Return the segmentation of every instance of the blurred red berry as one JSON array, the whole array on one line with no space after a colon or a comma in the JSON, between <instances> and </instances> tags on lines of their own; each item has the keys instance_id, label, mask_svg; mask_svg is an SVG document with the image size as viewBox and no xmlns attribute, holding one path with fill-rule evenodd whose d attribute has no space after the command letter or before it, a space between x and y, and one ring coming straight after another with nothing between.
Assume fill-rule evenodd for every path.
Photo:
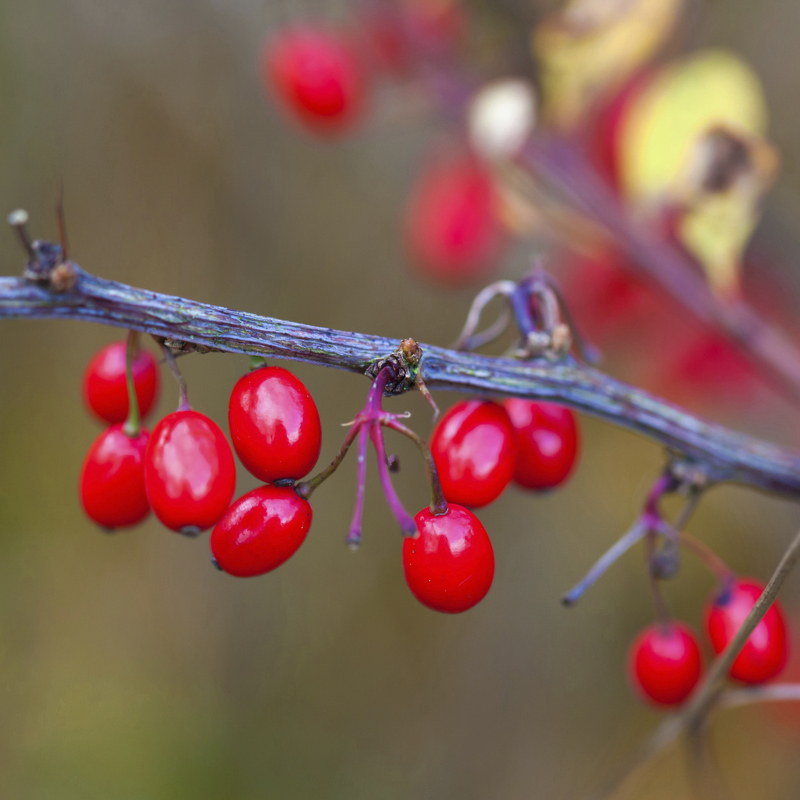
<instances>
[{"instance_id":1,"label":"blurred red berry","mask_svg":"<svg viewBox=\"0 0 800 800\"><path fill-rule=\"evenodd\" d=\"M446 613L460 613L471 608L483 599L491 587L494 574L494 554L488 535L479 520L467 509L455 504L450 504L447 514L436 516L426 507L415 516L418 532L418 536L405 538L403 545L403 562L406 581L414 596L427 607Z\"/></svg>"},{"instance_id":2,"label":"blurred red berry","mask_svg":"<svg viewBox=\"0 0 800 800\"><path fill-rule=\"evenodd\" d=\"M291 115L315 133L334 134L346 129L358 118L363 109L367 87L366 75L357 53L348 36L336 30L323 27L299 26L282 31L269 42L264 51L262 63L262 73L265 86Z\"/></svg>"},{"instance_id":3,"label":"blurred red berry","mask_svg":"<svg viewBox=\"0 0 800 800\"><path fill-rule=\"evenodd\" d=\"M517 452L513 477L514 481L524 488L541 490L553 488L565 482L572 472L578 456L579 440L577 421L571 410L558 405L513 398L505 401L504 405L516 434Z\"/></svg>"},{"instance_id":4,"label":"blurred red berry","mask_svg":"<svg viewBox=\"0 0 800 800\"><path fill-rule=\"evenodd\" d=\"M644 697L657 704L667 706L679 705L689 696L699 681L702 671L702 659L696 635L688 626L678 623L661 624L657 623L644 629L633 642L629 652L629 665L631 680Z\"/></svg>"},{"instance_id":5,"label":"blurred red berry","mask_svg":"<svg viewBox=\"0 0 800 800\"><path fill-rule=\"evenodd\" d=\"M85 512L96 524L108 529L113 529L133 526L140 522L148 515L150 508L145 491L144 474L145 452L149 436L145 429L141 429L138 435L130 437L124 432L124 426L120 424L111 427L99 435L92 445L85 459L80 478L80 497Z\"/></svg>"},{"instance_id":6,"label":"blurred red berry","mask_svg":"<svg viewBox=\"0 0 800 800\"><path fill-rule=\"evenodd\" d=\"M145 458L145 483L148 499L155 514L165 527L184 533L196 533L211 527L220 519L230 504L235 488L235 464L231 450L221 429L209 418L193 410L181 410L164 417L152 431Z\"/></svg>"},{"instance_id":7,"label":"blurred red berry","mask_svg":"<svg viewBox=\"0 0 800 800\"><path fill-rule=\"evenodd\" d=\"M416 267L426 276L449 285L464 284L484 276L493 267L501 252L504 234L496 213L496 194L491 174L477 159L468 155L432 163L418 179L408 200L405 216L405 236L408 252Z\"/></svg>"},{"instance_id":8,"label":"blurred red berry","mask_svg":"<svg viewBox=\"0 0 800 800\"><path fill-rule=\"evenodd\" d=\"M448 501L476 508L489 504L501 494L513 476L517 451L517 444L511 421L503 406L492 401L468 400L455 404L439 421L432 435L430 446L438 471L444 496Z\"/></svg>"},{"instance_id":9,"label":"blurred red berry","mask_svg":"<svg viewBox=\"0 0 800 800\"><path fill-rule=\"evenodd\" d=\"M321 445L321 423L314 400L302 382L287 370L279 367L263 367L252 371L239 379L232 392L229 405L229 425L233 446L243 465L261 481L270 482L282 479L301 479L312 469L319 456Z\"/></svg>"},{"instance_id":10,"label":"blurred red berry","mask_svg":"<svg viewBox=\"0 0 800 800\"><path fill-rule=\"evenodd\" d=\"M732 665L729 675L738 681L749 684L759 684L770 680L780 674L786 665L788 654L788 636L782 610L776 601L758 624ZM705 623L709 639L715 652L720 654L733 638L764 590L764 585L754 580L745 578L737 580L730 588L724 589L711 600L706 609Z\"/></svg>"},{"instance_id":11,"label":"blurred red berry","mask_svg":"<svg viewBox=\"0 0 800 800\"><path fill-rule=\"evenodd\" d=\"M85 401L90 410L100 419L111 424L123 423L129 414L129 401L126 377L126 360L127 342L119 341L105 346L92 358L84 373L83 390ZM142 349L132 361L132 372L141 415L145 417L152 407L157 397L159 388L159 373L155 359L149 351Z\"/></svg>"},{"instance_id":12,"label":"blurred red berry","mask_svg":"<svg viewBox=\"0 0 800 800\"><path fill-rule=\"evenodd\" d=\"M211 551L217 564L223 571L238 577L249 577L263 574L275 569L289 559L299 548L304 541L312 521L312 509L308 502L297 495L293 488L267 485L255 489L234 502L215 526L210 538Z\"/></svg>"}]
</instances>

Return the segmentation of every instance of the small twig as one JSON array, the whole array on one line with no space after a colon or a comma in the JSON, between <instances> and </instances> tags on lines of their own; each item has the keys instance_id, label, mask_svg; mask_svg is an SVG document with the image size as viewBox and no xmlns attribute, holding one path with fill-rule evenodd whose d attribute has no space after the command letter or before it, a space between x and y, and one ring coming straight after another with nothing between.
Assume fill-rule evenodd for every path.
<instances>
[{"instance_id":1,"label":"small twig","mask_svg":"<svg viewBox=\"0 0 800 800\"><path fill-rule=\"evenodd\" d=\"M720 709L730 709L757 703L780 702L800 702L800 683L779 683L760 686L727 690L720 695L717 704Z\"/></svg>"},{"instance_id":2,"label":"small twig","mask_svg":"<svg viewBox=\"0 0 800 800\"><path fill-rule=\"evenodd\" d=\"M188 410L190 407L188 400L188 388L186 380L177 364L174 353L171 347L165 343L161 337L154 336L154 338L161 348L170 371L179 386L179 400L178 411Z\"/></svg>"},{"instance_id":3,"label":"small twig","mask_svg":"<svg viewBox=\"0 0 800 800\"><path fill-rule=\"evenodd\" d=\"M628 531L596 562L583 579L561 598L562 604L568 607L572 607L585 592L589 588L628 550L648 533L648 529L642 520L637 520L633 527Z\"/></svg>"}]
</instances>

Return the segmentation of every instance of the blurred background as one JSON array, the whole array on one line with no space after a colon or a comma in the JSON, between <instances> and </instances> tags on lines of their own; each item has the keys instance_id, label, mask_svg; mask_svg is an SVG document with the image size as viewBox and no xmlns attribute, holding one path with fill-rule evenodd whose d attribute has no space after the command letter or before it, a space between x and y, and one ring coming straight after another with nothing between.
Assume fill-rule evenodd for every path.
<instances>
[{"instance_id":1,"label":"blurred background","mask_svg":"<svg viewBox=\"0 0 800 800\"><path fill-rule=\"evenodd\" d=\"M187 541L151 520L138 529L107 537L84 518L75 491L84 454L100 429L81 405L81 376L91 355L120 332L73 322L2 321L0 337L0 798L126 800L191 798L494 799L581 797L660 719L632 695L624 667L628 644L653 615L640 551L629 554L571 611L558 598L632 522L664 461L660 448L628 432L582 417L583 455L574 479L558 493L535 496L512 489L480 515L496 549L497 573L490 595L471 612L451 618L415 602L403 580L400 533L371 474L362 548L354 554L344 546L356 483L352 459L314 497L314 524L304 547L282 568L262 578L238 581L211 568L206 537ZM399 224L406 197L432 143L448 135L450 124L401 83L378 87L365 122L347 137L321 142L297 129L265 98L258 67L262 41L283 24L311 16L340 21L352 18L352 3L237 0L129 1L0 2L0 209L27 208L34 236L55 239L54 197L57 178L63 176L71 256L89 272L145 288L300 322L441 344L453 342L480 283L455 289L433 285L409 268ZM751 247L781 290L784 318L792 319L798 294L795 220L800 212L799 6L789 0L691 4L673 53L706 44L731 48L749 62L764 83L772 136L784 164ZM800 794L800 712L754 707L717 713L711 726L721 770L735 797L794 798ZM795 504L727 486L710 492L688 528L739 570L766 581L799 522ZM535 74L528 44L531 28L555 3L468 3L470 64L483 75ZM740 399L666 375L658 387L702 414L787 445L800 446L795 410L764 384ZM299 365L293 368L317 400L323 423L322 464L331 459L366 393L367 381L347 373ZM182 359L193 405L225 426L229 393L248 359L214 354ZM676 798L690 796L682 749L677 747L632 782L619 797ZM697 627L713 581L690 555L665 593L674 614ZM425 474L414 450L391 438L403 466L395 482L409 509L426 503ZM611 341L602 367L613 375L654 383ZM389 402L391 410L411 409L416 430L430 434L430 412L415 394ZM530 244L511 246L496 274L514 278L527 268ZM3 274L20 274L24 258L9 231L2 235ZM800 577L794 575L782 596L789 615L800 624ZM178 392L165 371L159 415L174 409ZM256 484L240 469L237 496ZM667 324L684 325L679 308ZM442 407L458 398L438 395Z\"/></svg>"}]
</instances>

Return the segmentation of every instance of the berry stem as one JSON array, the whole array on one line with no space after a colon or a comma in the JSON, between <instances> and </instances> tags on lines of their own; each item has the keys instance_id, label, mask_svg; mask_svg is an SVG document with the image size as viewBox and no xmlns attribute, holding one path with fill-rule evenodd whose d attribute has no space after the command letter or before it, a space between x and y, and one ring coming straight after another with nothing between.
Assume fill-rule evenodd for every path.
<instances>
[{"instance_id":1,"label":"berry stem","mask_svg":"<svg viewBox=\"0 0 800 800\"><path fill-rule=\"evenodd\" d=\"M188 401L188 387L185 379L179 368L172 348L165 343L163 339L156 338L164 354L166 362L173 376L178 383L179 387L179 400L178 411L182 411L189 410L191 407Z\"/></svg>"},{"instance_id":2,"label":"berry stem","mask_svg":"<svg viewBox=\"0 0 800 800\"><path fill-rule=\"evenodd\" d=\"M369 433L376 451L379 476L386 499L393 514L397 520L405 536L414 536L417 532L416 524L413 519L404 508L393 486L387 464L387 457L380 422L374 422L369 425Z\"/></svg>"},{"instance_id":3,"label":"berry stem","mask_svg":"<svg viewBox=\"0 0 800 800\"><path fill-rule=\"evenodd\" d=\"M347 435L339 451L329 465L315 476L308 480L296 484L295 491L299 496L307 500L320 485L335 473L345 457L362 426L362 422L357 419L349 430Z\"/></svg>"},{"instance_id":4,"label":"berry stem","mask_svg":"<svg viewBox=\"0 0 800 800\"><path fill-rule=\"evenodd\" d=\"M139 331L130 330L127 337L126 358L126 378L129 401L129 413L122 431L130 438L138 437L141 427L141 418L138 400L132 370L132 364L139 352Z\"/></svg>"},{"instance_id":5,"label":"berry stem","mask_svg":"<svg viewBox=\"0 0 800 800\"><path fill-rule=\"evenodd\" d=\"M735 578L735 573L722 558L717 555L709 546L692 535L685 532L677 532L679 543L695 554L703 563L717 578L723 586L730 586Z\"/></svg>"},{"instance_id":6,"label":"berry stem","mask_svg":"<svg viewBox=\"0 0 800 800\"><path fill-rule=\"evenodd\" d=\"M626 552L649 532L648 527L643 520L639 519L630 530L625 533L595 564L581 581L568 592L562 596L562 604L571 608L585 592L589 588Z\"/></svg>"},{"instance_id":7,"label":"berry stem","mask_svg":"<svg viewBox=\"0 0 800 800\"><path fill-rule=\"evenodd\" d=\"M448 513L448 505L443 493L437 467L429 446L418 434L392 417L381 424L404 435L413 441L421 451L425 462L427 475L431 491L431 499L430 510L433 515L440 516Z\"/></svg>"},{"instance_id":8,"label":"berry stem","mask_svg":"<svg viewBox=\"0 0 800 800\"><path fill-rule=\"evenodd\" d=\"M645 548L648 579L657 619L660 626L664 631L668 630L672 621L660 588L659 580L651 566L653 563L653 558L655 554L656 533L652 528L648 528L645 540Z\"/></svg>"},{"instance_id":9,"label":"berry stem","mask_svg":"<svg viewBox=\"0 0 800 800\"><path fill-rule=\"evenodd\" d=\"M362 425L358 427L358 473L355 506L351 525L346 540L347 545L353 550L359 547L362 537L362 521L365 492L368 440L366 428Z\"/></svg>"},{"instance_id":10,"label":"berry stem","mask_svg":"<svg viewBox=\"0 0 800 800\"><path fill-rule=\"evenodd\" d=\"M266 359L260 356L253 356L251 355L249 359L250 364L249 366L250 372L268 365Z\"/></svg>"}]
</instances>

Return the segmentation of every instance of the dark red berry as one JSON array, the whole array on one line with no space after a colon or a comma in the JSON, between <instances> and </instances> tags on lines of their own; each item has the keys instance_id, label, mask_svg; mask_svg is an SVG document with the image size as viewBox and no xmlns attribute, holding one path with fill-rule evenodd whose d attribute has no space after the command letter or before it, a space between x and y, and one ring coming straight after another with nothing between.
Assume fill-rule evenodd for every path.
<instances>
[{"instance_id":1,"label":"dark red berry","mask_svg":"<svg viewBox=\"0 0 800 800\"><path fill-rule=\"evenodd\" d=\"M473 156L467 155L431 164L418 180L409 198L405 218L405 238L410 257L415 265L428 277L449 285L464 284L484 276L492 267L499 256L504 237L496 212L497 199L492 177L488 170Z\"/></svg>"},{"instance_id":2,"label":"dark red berry","mask_svg":"<svg viewBox=\"0 0 800 800\"><path fill-rule=\"evenodd\" d=\"M513 477L515 482L524 488L541 490L553 488L560 485L570 476L577 459L579 444L578 426L574 414L568 409L557 405L514 398L505 401L505 407L516 435L517 443L517 453Z\"/></svg>"},{"instance_id":3,"label":"dark red berry","mask_svg":"<svg viewBox=\"0 0 800 800\"><path fill-rule=\"evenodd\" d=\"M145 491L144 474L145 451L150 434L142 428L137 436L128 437L121 424L112 426L97 437L87 454L81 473L79 490L82 504L87 515L96 523L104 528L113 529L132 526L140 522L148 515L150 508Z\"/></svg>"},{"instance_id":4,"label":"dark red berry","mask_svg":"<svg viewBox=\"0 0 800 800\"><path fill-rule=\"evenodd\" d=\"M678 623L652 625L644 629L633 642L629 654L630 675L634 684L647 699L659 705L669 706L681 704L691 693L699 681L702 671L702 659L696 635L688 626Z\"/></svg>"},{"instance_id":5,"label":"dark red berry","mask_svg":"<svg viewBox=\"0 0 800 800\"><path fill-rule=\"evenodd\" d=\"M777 601L770 608L756 627L732 665L729 673L732 678L747 684L758 684L769 680L780 674L786 664L788 656L788 636L782 611ZM715 653L721 653L732 639L763 592L764 585L752 579L745 578L739 580L715 596L706 608L706 630Z\"/></svg>"},{"instance_id":6,"label":"dark red berry","mask_svg":"<svg viewBox=\"0 0 800 800\"><path fill-rule=\"evenodd\" d=\"M129 401L126 377L126 353L127 345L124 340L110 344L100 350L91 360L84 374L83 391L86 404L97 417L111 424L121 423L127 419L129 411ZM156 361L149 351L141 349L132 362L132 372L141 415L146 416L157 398L159 387L159 375Z\"/></svg>"},{"instance_id":7,"label":"dark red berry","mask_svg":"<svg viewBox=\"0 0 800 800\"><path fill-rule=\"evenodd\" d=\"M491 587L495 567L493 549L487 533L477 517L467 509L457 504L450 504L447 514L436 516L426 507L415 516L418 536L405 538L403 545L403 560L406 582L416 598L429 608L446 613L460 613L471 608L483 599Z\"/></svg>"},{"instance_id":8,"label":"dark red berry","mask_svg":"<svg viewBox=\"0 0 800 800\"><path fill-rule=\"evenodd\" d=\"M312 509L307 501L299 497L292 487L278 487L267 485L255 489L234 502L217 524L211 534L210 543L212 553L219 567L229 574L240 577L249 577L263 574L275 569L289 559L298 549L305 539L312 521Z\"/></svg>"},{"instance_id":9,"label":"dark red berry","mask_svg":"<svg viewBox=\"0 0 800 800\"><path fill-rule=\"evenodd\" d=\"M279 367L262 367L243 376L235 385L229 402L229 425L233 446L243 465L259 480L269 482L281 479L301 479L312 469L319 456L321 444L321 423L314 400L302 382L287 370Z\"/></svg>"},{"instance_id":10,"label":"dark red berry","mask_svg":"<svg viewBox=\"0 0 800 800\"><path fill-rule=\"evenodd\" d=\"M164 417L153 430L145 456L145 485L149 502L158 519L169 529L186 533L196 533L211 527L220 519L230 504L235 488L235 466L232 452L222 431L211 419L193 410L181 410Z\"/></svg>"},{"instance_id":11,"label":"dark red berry","mask_svg":"<svg viewBox=\"0 0 800 800\"><path fill-rule=\"evenodd\" d=\"M264 84L278 99L290 114L315 133L336 133L348 127L362 113L366 92L366 75L355 50L347 36L333 29L300 26L280 32L266 47L263 54L262 69Z\"/></svg>"},{"instance_id":12,"label":"dark red berry","mask_svg":"<svg viewBox=\"0 0 800 800\"><path fill-rule=\"evenodd\" d=\"M516 441L510 419L502 405L490 401L471 400L458 403L443 416L434 430L430 444L445 497L449 501L475 508L484 506L495 500L507 486L513 474L517 448Z\"/></svg>"}]
</instances>

